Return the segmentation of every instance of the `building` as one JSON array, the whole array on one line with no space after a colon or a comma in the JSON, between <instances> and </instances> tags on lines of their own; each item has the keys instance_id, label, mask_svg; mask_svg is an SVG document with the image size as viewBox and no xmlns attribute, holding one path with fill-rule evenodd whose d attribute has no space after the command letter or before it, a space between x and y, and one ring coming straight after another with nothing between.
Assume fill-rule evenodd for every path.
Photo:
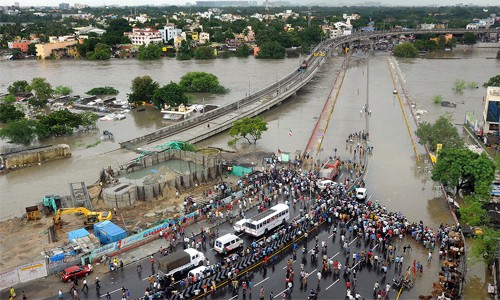
<instances>
[{"instance_id":1,"label":"building","mask_svg":"<svg viewBox=\"0 0 500 300\"><path fill-rule=\"evenodd\" d=\"M133 32L125 32L124 35L128 37L133 45L149 45L149 43L162 43L163 39L162 40L162 35L159 30L155 29L153 29L150 27L146 27L145 29L137 28L133 28Z\"/></svg>"},{"instance_id":2,"label":"building","mask_svg":"<svg viewBox=\"0 0 500 300\"><path fill-rule=\"evenodd\" d=\"M74 28L75 34L78 36L83 35L87 35L91 33L95 33L98 36L102 36L105 32L106 34L106 30L103 29L90 26L85 26L87 27L78 27Z\"/></svg>"},{"instance_id":3,"label":"building","mask_svg":"<svg viewBox=\"0 0 500 300\"><path fill-rule=\"evenodd\" d=\"M483 135L494 133L499 131L500 115L500 87L488 87L487 90L485 99L484 103L485 103L484 107L483 118L484 123L483 128Z\"/></svg>"},{"instance_id":4,"label":"building","mask_svg":"<svg viewBox=\"0 0 500 300\"><path fill-rule=\"evenodd\" d=\"M26 53L28 52L28 48L31 43L31 41L29 40L16 40L12 42L8 42L8 48L11 49L19 49L21 52Z\"/></svg>"},{"instance_id":5,"label":"building","mask_svg":"<svg viewBox=\"0 0 500 300\"><path fill-rule=\"evenodd\" d=\"M60 41L40 44L36 44L36 56L41 59L44 59L52 57L57 58L75 57L78 56L77 45L78 47L78 40L69 40L67 41Z\"/></svg>"},{"instance_id":6,"label":"building","mask_svg":"<svg viewBox=\"0 0 500 300\"><path fill-rule=\"evenodd\" d=\"M210 39L210 34L206 32L200 32L199 37L199 43L202 44L208 44Z\"/></svg>"},{"instance_id":7,"label":"building","mask_svg":"<svg viewBox=\"0 0 500 300\"><path fill-rule=\"evenodd\" d=\"M425 30L431 30L436 28L436 25L432 23L428 24L424 23L425 24L420 24L420 29Z\"/></svg>"},{"instance_id":8,"label":"building","mask_svg":"<svg viewBox=\"0 0 500 300\"><path fill-rule=\"evenodd\" d=\"M171 23L169 23L162 29L158 30L161 34L163 42L166 43L172 39L173 39L182 33L182 30L177 28L175 28L175 25Z\"/></svg>"},{"instance_id":9,"label":"building","mask_svg":"<svg viewBox=\"0 0 500 300\"><path fill-rule=\"evenodd\" d=\"M59 9L62 10L66 10L70 9L70 4L68 3L60 3L59 5Z\"/></svg>"},{"instance_id":10,"label":"building","mask_svg":"<svg viewBox=\"0 0 500 300\"><path fill-rule=\"evenodd\" d=\"M201 1L196 1L196 6L203 7L242 7L257 6L257 1L237 0L205 0Z\"/></svg>"}]
</instances>

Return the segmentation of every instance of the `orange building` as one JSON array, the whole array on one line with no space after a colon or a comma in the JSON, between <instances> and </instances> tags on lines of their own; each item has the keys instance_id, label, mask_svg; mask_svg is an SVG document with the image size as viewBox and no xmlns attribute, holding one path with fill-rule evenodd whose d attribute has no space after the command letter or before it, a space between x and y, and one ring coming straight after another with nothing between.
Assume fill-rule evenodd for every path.
<instances>
[{"instance_id":1,"label":"orange building","mask_svg":"<svg viewBox=\"0 0 500 300\"><path fill-rule=\"evenodd\" d=\"M445 42L447 43L453 38L453 34L446 34L445 36L444 34ZM431 38L430 40L434 41L434 42L438 43L439 39L440 38Z\"/></svg>"},{"instance_id":2,"label":"orange building","mask_svg":"<svg viewBox=\"0 0 500 300\"><path fill-rule=\"evenodd\" d=\"M8 45L9 49L19 49L21 52L26 53L28 52L28 48L31 43L31 41L29 40L15 40L17 41L9 42Z\"/></svg>"}]
</instances>

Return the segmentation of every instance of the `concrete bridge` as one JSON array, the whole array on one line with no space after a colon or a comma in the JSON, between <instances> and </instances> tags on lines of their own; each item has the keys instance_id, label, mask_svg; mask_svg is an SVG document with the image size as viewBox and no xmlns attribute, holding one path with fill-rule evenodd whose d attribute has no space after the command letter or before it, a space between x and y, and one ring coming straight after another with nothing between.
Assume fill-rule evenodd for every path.
<instances>
[{"instance_id":1,"label":"concrete bridge","mask_svg":"<svg viewBox=\"0 0 500 300\"><path fill-rule=\"evenodd\" d=\"M472 32L478 34L496 34L498 40L500 30L494 29L469 30L463 29L436 29L434 30L377 31L369 32L360 32L347 36L335 39L329 39L316 46L312 52L306 59L308 66L306 70L297 70L279 81L247 97L199 116L185 120L131 140L120 142L120 146L136 152L141 152L137 147L154 143L162 144L168 141L183 141L191 143L196 143L231 128L234 122L244 117L254 117L289 98L304 86L314 77L321 66L337 47L350 47L354 43L364 40L390 36L427 34L431 33L438 34L463 34L467 32Z\"/></svg>"}]
</instances>

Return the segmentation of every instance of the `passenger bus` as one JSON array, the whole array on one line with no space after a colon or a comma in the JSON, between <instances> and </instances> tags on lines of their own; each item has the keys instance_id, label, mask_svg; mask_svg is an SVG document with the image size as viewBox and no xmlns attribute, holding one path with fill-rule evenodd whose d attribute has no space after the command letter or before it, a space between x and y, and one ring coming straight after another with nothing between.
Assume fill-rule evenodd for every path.
<instances>
[{"instance_id":1,"label":"passenger bus","mask_svg":"<svg viewBox=\"0 0 500 300\"><path fill-rule=\"evenodd\" d=\"M285 204L278 204L252 218L250 218L244 226L244 229L246 233L252 236L257 237L267 233L279 225L284 224L288 220L290 216L289 207Z\"/></svg>"}]
</instances>

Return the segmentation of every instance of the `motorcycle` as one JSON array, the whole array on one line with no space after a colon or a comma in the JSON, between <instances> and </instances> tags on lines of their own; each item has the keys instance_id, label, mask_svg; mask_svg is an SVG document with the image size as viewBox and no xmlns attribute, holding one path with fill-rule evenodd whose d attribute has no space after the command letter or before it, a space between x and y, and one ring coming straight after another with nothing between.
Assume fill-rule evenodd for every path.
<instances>
[{"instance_id":1,"label":"motorcycle","mask_svg":"<svg viewBox=\"0 0 500 300\"><path fill-rule=\"evenodd\" d=\"M399 289L403 288L407 290L411 289L413 286L413 282L410 280L409 279L405 280L403 276L400 276L393 279L393 286L395 289Z\"/></svg>"}]
</instances>

